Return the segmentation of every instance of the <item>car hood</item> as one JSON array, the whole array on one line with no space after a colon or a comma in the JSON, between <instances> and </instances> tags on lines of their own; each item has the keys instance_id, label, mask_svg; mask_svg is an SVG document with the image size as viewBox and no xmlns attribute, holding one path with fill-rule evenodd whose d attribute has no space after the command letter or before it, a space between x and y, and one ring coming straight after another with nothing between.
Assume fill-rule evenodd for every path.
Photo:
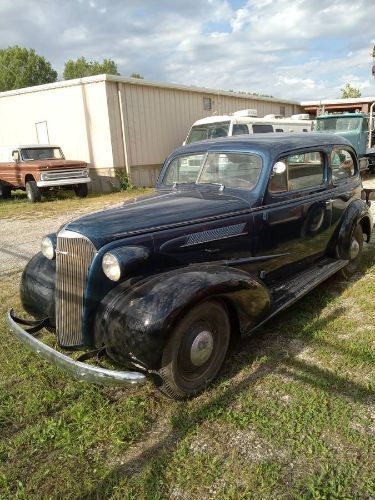
<instances>
[{"instance_id":1,"label":"car hood","mask_svg":"<svg viewBox=\"0 0 375 500\"><path fill-rule=\"evenodd\" d=\"M123 238L128 235L155 231L166 227L177 226L205 219L218 217L233 212L244 210L250 207L248 202L233 195L219 192L215 185L215 189L199 188L193 188L189 190L178 190L171 192L157 191L151 195L139 198L116 207L81 217L72 221L63 227L64 229L80 233L90 239L98 248L110 241Z\"/></svg>"},{"instance_id":2,"label":"car hood","mask_svg":"<svg viewBox=\"0 0 375 500\"><path fill-rule=\"evenodd\" d=\"M26 161L22 162L23 165L27 165L42 171L47 170L63 169L76 168L83 168L87 166L87 163L82 161L69 160L57 159L51 159L47 160L42 160Z\"/></svg>"}]
</instances>

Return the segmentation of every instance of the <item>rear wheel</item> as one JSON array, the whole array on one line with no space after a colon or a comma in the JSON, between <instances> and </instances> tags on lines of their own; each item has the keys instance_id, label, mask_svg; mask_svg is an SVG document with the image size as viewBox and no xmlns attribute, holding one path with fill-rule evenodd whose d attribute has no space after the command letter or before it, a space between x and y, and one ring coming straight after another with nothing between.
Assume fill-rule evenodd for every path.
<instances>
[{"instance_id":1,"label":"rear wheel","mask_svg":"<svg viewBox=\"0 0 375 500\"><path fill-rule=\"evenodd\" d=\"M10 186L8 186L0 182L0 199L7 199L11 197L11 190Z\"/></svg>"},{"instance_id":2,"label":"rear wheel","mask_svg":"<svg viewBox=\"0 0 375 500\"><path fill-rule=\"evenodd\" d=\"M162 359L162 366L158 372L163 384L158 388L165 394L175 400L185 399L203 391L216 376L221 368L227 352L230 338L230 324L226 308L216 301L206 301L196 306L186 314L176 327L164 351Z\"/></svg>"},{"instance_id":3,"label":"rear wheel","mask_svg":"<svg viewBox=\"0 0 375 500\"><path fill-rule=\"evenodd\" d=\"M41 201L41 192L38 187L35 181L30 181L26 182L26 193L28 200L32 203L33 203Z\"/></svg>"},{"instance_id":4,"label":"rear wheel","mask_svg":"<svg viewBox=\"0 0 375 500\"><path fill-rule=\"evenodd\" d=\"M74 186L74 191L77 197L83 198L87 197L88 192L88 188L87 184L80 184L75 187Z\"/></svg>"},{"instance_id":5,"label":"rear wheel","mask_svg":"<svg viewBox=\"0 0 375 500\"><path fill-rule=\"evenodd\" d=\"M353 230L350 239L348 247L346 251L346 256L349 262L340 272L343 277L347 279L355 273L359 267L362 255L363 247L363 232L362 228L359 223Z\"/></svg>"}]
</instances>

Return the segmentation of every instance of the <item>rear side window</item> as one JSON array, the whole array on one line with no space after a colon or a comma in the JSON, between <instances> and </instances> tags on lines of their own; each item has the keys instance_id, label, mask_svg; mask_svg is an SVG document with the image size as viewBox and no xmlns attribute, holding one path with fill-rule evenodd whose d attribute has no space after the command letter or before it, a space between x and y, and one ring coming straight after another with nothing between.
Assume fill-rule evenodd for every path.
<instances>
[{"instance_id":1,"label":"rear side window","mask_svg":"<svg viewBox=\"0 0 375 500\"><path fill-rule=\"evenodd\" d=\"M334 149L331 154L331 161L332 179L333 183L336 183L352 177L356 174L355 160L352 154L348 150L342 149Z\"/></svg>"},{"instance_id":2,"label":"rear side window","mask_svg":"<svg viewBox=\"0 0 375 500\"><path fill-rule=\"evenodd\" d=\"M285 164L285 168L283 172L279 173L272 172L268 190L272 193L279 193L300 190L322 186L325 180L324 171L324 155L320 152L309 152L300 154L290 155L279 160L278 163Z\"/></svg>"},{"instance_id":3,"label":"rear side window","mask_svg":"<svg viewBox=\"0 0 375 500\"><path fill-rule=\"evenodd\" d=\"M238 135L249 134L249 132L248 128L246 124L233 124L232 134L233 136Z\"/></svg>"},{"instance_id":4,"label":"rear side window","mask_svg":"<svg viewBox=\"0 0 375 500\"><path fill-rule=\"evenodd\" d=\"M272 125L262 124L254 124L252 125L253 131L253 133L268 133L273 132L273 127Z\"/></svg>"}]
</instances>

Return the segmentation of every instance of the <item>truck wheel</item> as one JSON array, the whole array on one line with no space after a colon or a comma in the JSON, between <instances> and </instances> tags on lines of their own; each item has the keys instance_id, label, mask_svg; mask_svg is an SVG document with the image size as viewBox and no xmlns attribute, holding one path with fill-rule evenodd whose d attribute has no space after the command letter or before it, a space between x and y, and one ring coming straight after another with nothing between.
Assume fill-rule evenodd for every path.
<instances>
[{"instance_id":1,"label":"truck wheel","mask_svg":"<svg viewBox=\"0 0 375 500\"><path fill-rule=\"evenodd\" d=\"M349 262L340 272L341 276L347 279L355 273L359 266L361 260L363 248L363 232L362 228L359 223L352 232L348 248L346 252Z\"/></svg>"},{"instance_id":2,"label":"truck wheel","mask_svg":"<svg viewBox=\"0 0 375 500\"><path fill-rule=\"evenodd\" d=\"M26 183L26 192L28 200L32 203L38 202L41 201L41 193L35 181L29 181L27 182Z\"/></svg>"},{"instance_id":3,"label":"truck wheel","mask_svg":"<svg viewBox=\"0 0 375 500\"><path fill-rule=\"evenodd\" d=\"M10 186L8 186L0 182L0 199L9 199L11 196L11 190Z\"/></svg>"},{"instance_id":4,"label":"truck wheel","mask_svg":"<svg viewBox=\"0 0 375 500\"><path fill-rule=\"evenodd\" d=\"M80 184L75 187L74 186L74 191L77 197L83 198L87 197L88 192L88 188L87 184Z\"/></svg>"},{"instance_id":5,"label":"truck wheel","mask_svg":"<svg viewBox=\"0 0 375 500\"><path fill-rule=\"evenodd\" d=\"M177 325L163 353L161 367L158 373L162 381L159 389L166 395L175 400L186 399L204 390L217 375L224 361L228 348L230 337L230 323L226 309L218 301L206 301L196 306L190 311L185 316Z\"/></svg>"}]
</instances>

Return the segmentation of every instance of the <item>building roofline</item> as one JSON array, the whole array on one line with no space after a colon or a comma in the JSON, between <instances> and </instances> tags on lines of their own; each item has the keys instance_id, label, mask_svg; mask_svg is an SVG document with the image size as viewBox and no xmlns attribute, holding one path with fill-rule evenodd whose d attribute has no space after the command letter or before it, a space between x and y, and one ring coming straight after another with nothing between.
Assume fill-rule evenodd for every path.
<instances>
[{"instance_id":1,"label":"building roofline","mask_svg":"<svg viewBox=\"0 0 375 500\"><path fill-rule=\"evenodd\" d=\"M300 105L303 107L304 106L314 106L344 104L355 104L375 102L375 96L373 97L366 97L342 99L326 99L310 101L301 101Z\"/></svg>"},{"instance_id":2,"label":"building roofline","mask_svg":"<svg viewBox=\"0 0 375 500\"><path fill-rule=\"evenodd\" d=\"M125 83L136 85L163 88L193 92L219 95L266 102L275 102L285 104L300 105L300 102L291 100L280 99L275 97L266 97L249 94L245 94L237 92L231 92L223 90L169 83L159 82L135 78L112 75L104 74L69 80L65 80L52 83L0 92L0 98L17 95L39 92L52 89L75 86L85 84L104 82L107 81Z\"/></svg>"}]
</instances>

